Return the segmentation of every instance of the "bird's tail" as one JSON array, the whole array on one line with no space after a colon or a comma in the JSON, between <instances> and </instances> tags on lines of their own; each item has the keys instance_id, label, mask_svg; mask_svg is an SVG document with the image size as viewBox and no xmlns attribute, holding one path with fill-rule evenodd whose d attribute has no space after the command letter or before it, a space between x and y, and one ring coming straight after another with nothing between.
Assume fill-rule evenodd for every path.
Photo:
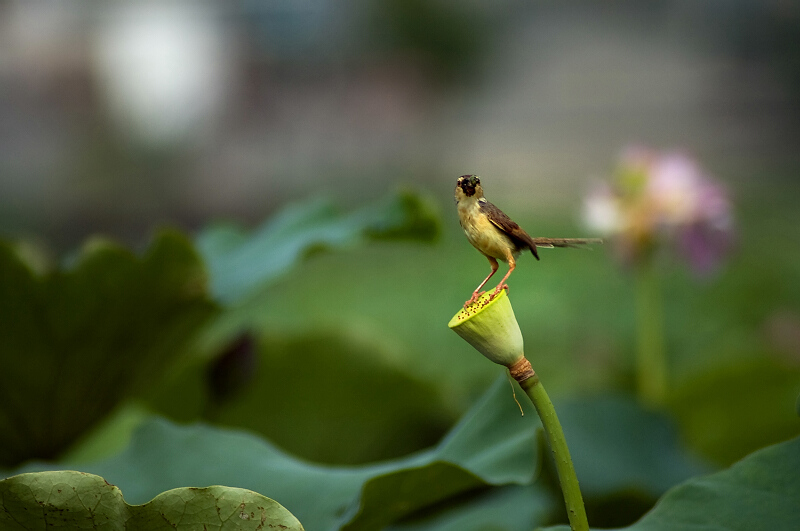
<instances>
[{"instance_id":1,"label":"bird's tail","mask_svg":"<svg viewBox=\"0 0 800 531\"><path fill-rule=\"evenodd\" d=\"M599 238L557 238L535 237L531 239L537 247L548 248L560 247L563 248L579 248L584 245L598 244L602 244L603 240Z\"/></svg>"}]
</instances>

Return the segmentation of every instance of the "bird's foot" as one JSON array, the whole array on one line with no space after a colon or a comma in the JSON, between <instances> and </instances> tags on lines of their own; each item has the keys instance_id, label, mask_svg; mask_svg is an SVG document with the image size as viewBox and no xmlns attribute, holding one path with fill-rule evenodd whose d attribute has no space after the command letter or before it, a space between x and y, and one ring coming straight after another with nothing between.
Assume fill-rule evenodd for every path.
<instances>
[{"instance_id":1,"label":"bird's foot","mask_svg":"<svg viewBox=\"0 0 800 531\"><path fill-rule=\"evenodd\" d=\"M489 300L493 300L500 292L500 291L504 289L508 291L509 291L509 286L506 284L501 284L503 285L499 285L496 287L491 295Z\"/></svg>"},{"instance_id":2,"label":"bird's foot","mask_svg":"<svg viewBox=\"0 0 800 531\"><path fill-rule=\"evenodd\" d=\"M484 291L479 292L475 291L472 296L469 300L465 302L464 307L465 308L467 308L474 303L486 292Z\"/></svg>"}]
</instances>

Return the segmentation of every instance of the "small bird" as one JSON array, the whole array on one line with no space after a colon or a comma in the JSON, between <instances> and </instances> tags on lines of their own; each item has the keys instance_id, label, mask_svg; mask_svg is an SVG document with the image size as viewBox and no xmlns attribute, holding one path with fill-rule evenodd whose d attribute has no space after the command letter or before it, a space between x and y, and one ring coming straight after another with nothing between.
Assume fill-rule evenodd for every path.
<instances>
[{"instance_id":1,"label":"small bird","mask_svg":"<svg viewBox=\"0 0 800 531\"><path fill-rule=\"evenodd\" d=\"M539 260L537 248L570 247L595 243L602 243L602 239L545 238L541 237L533 238L497 207L486 199L478 175L464 175L458 178L455 189L455 199L460 223L470 243L490 261L492 271L475 290L469 300L464 303L465 308L477 301L484 292L479 291L498 269L498 260L509 263L509 270L491 294L490 301L503 289L509 289L505 282L516 267L516 258L523 251L529 248L535 258Z\"/></svg>"}]
</instances>

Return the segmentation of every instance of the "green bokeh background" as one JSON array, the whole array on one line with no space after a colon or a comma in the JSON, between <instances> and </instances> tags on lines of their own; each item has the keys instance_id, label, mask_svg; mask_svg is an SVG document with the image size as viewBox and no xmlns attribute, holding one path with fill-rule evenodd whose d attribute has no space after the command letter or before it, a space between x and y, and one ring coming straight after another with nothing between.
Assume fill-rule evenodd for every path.
<instances>
[{"instance_id":1,"label":"green bokeh background","mask_svg":"<svg viewBox=\"0 0 800 531\"><path fill-rule=\"evenodd\" d=\"M636 322L633 275L615 261L610 247L542 250L540 263L524 255L508 284L529 357L563 415L576 460L590 478L592 458L615 446L639 458L617 463L595 490L586 479L590 520L596 525L625 526L637 518L669 487L695 472L727 466L761 448L800 435L800 247L799 56L793 43L800 32L800 10L784 3L656 2L495 3L391 1L310 2L301 7L253 2L153 5L96 10L77 0L63 8L57 2L0 4L5 60L0 60L0 225L3 273L0 306L1 423L13 443L0 447L0 469L95 466L152 443L136 429L162 422L168 432L199 421L213 438L240 429L313 466L351 466L403 458L436 446L480 400L503 373L467 346L445 326L488 271L488 263L463 238L451 200L456 177L467 172L481 175L488 197L534 236L591 237L581 219L582 201L596 179L611 175L620 150L635 144L686 151L730 192L735 216L735 246L719 272L698 280L669 251L659 257L669 371L668 401L658 413L635 405L633 374ZM116 71L101 59L114 50L114 35L155 37L160 26L186 38L162 43L182 60L165 70L192 80L191 63L214 75L184 87L171 107L157 109L144 126L132 118L141 101L116 94L107 77ZM422 498L421 513L397 526L457 528L472 502L487 515L506 514L523 492L538 501L507 527L564 522L546 459L538 482L470 487L448 500ZM639 454L637 432L671 432L659 452ZM129 87L158 87L140 64L129 69ZM678 458L698 466L682 475L656 474ZM619 441L587 410L620 420ZM192 125L165 139L155 126L183 121ZM171 487L154 477L151 496ZM650 474L657 486L631 481ZM501 403L517 411L509 392ZM639 415L660 415L654 425Z\"/></svg>"}]
</instances>

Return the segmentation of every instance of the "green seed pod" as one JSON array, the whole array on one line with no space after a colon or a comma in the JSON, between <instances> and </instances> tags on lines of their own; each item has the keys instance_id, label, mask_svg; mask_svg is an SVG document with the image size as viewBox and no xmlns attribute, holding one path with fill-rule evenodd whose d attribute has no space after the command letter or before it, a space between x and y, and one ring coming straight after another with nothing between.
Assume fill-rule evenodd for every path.
<instances>
[{"instance_id":1,"label":"green seed pod","mask_svg":"<svg viewBox=\"0 0 800 531\"><path fill-rule=\"evenodd\" d=\"M512 366L524 357L523 338L508 297L505 290L501 290L495 298L490 300L491 292L487 292L477 301L468 307L459 311L448 323L449 327L487 358L495 363L508 367Z\"/></svg>"}]
</instances>

